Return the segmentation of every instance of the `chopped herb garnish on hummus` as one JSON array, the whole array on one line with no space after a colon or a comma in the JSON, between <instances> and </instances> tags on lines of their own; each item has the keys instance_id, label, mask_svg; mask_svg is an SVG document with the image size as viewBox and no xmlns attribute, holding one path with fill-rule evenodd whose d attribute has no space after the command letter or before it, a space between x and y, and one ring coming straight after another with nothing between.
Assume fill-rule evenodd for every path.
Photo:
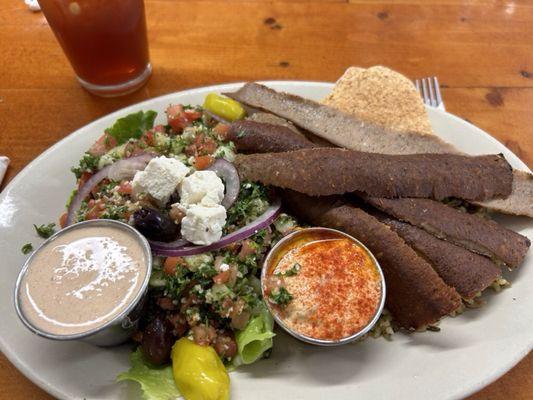
<instances>
[{"instance_id":1,"label":"chopped herb garnish on hummus","mask_svg":"<svg viewBox=\"0 0 533 400\"><path fill-rule=\"evenodd\" d=\"M301 265L299 263L295 263L291 268L283 272L278 273L275 275L289 277L297 275L301 269Z\"/></svg>"},{"instance_id":2,"label":"chopped herb garnish on hummus","mask_svg":"<svg viewBox=\"0 0 533 400\"><path fill-rule=\"evenodd\" d=\"M289 304L293 297L284 287L279 287L281 288L275 288L270 292L269 297L269 298L271 302L280 306L283 307Z\"/></svg>"}]
</instances>

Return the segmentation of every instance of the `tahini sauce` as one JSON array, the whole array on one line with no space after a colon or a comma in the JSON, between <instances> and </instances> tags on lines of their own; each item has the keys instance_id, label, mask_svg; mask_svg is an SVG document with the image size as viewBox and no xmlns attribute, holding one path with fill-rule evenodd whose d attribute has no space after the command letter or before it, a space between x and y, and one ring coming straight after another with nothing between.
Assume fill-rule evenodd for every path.
<instances>
[{"instance_id":1,"label":"tahini sauce","mask_svg":"<svg viewBox=\"0 0 533 400\"><path fill-rule=\"evenodd\" d=\"M19 293L19 303L23 314L33 326L49 334L66 335L80 334L102 326L122 312L139 292L147 273L147 262L142 245L128 232L116 227L84 227L66 232L43 247L33 258L21 282Z\"/></svg>"}]
</instances>

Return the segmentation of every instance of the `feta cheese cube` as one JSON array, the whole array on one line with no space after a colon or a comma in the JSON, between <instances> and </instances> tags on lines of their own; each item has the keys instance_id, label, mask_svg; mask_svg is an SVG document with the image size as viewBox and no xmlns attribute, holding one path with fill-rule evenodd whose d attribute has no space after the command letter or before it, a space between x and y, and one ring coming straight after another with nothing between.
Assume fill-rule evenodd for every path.
<instances>
[{"instance_id":1,"label":"feta cheese cube","mask_svg":"<svg viewBox=\"0 0 533 400\"><path fill-rule=\"evenodd\" d=\"M224 207L220 205L205 206L203 205L191 205L187 210L186 214L181 223L181 235L187 240L197 245L209 245L219 240L222 236L222 230L226 221L226 211Z\"/></svg>"},{"instance_id":2,"label":"feta cheese cube","mask_svg":"<svg viewBox=\"0 0 533 400\"><path fill-rule=\"evenodd\" d=\"M224 185L221 179L213 171L206 170L202 171L196 171L189 176L183 179L179 187L180 203L186 206L194 204L211 205L219 205L224 197Z\"/></svg>"},{"instance_id":3,"label":"feta cheese cube","mask_svg":"<svg viewBox=\"0 0 533 400\"><path fill-rule=\"evenodd\" d=\"M138 171L133 178L132 185L133 195L137 196L142 193L147 193L162 205L166 204L172 194L177 188L178 184L182 181L189 171L189 168L178 160L161 156L151 160L143 171Z\"/></svg>"}]
</instances>

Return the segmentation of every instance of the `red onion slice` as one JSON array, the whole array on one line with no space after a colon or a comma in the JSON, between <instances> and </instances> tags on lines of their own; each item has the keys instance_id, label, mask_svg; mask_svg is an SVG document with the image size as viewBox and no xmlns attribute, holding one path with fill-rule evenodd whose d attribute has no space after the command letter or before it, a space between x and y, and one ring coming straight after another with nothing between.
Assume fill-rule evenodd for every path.
<instances>
[{"instance_id":1,"label":"red onion slice","mask_svg":"<svg viewBox=\"0 0 533 400\"><path fill-rule=\"evenodd\" d=\"M203 246L185 246L170 248L166 245L170 243L165 243L161 244L157 242L149 242L153 253L158 256L175 257L190 256L204 253L220 249L227 246L232 243L246 239L272 223L279 213L281 206L280 200L276 199L267 209L263 214L251 223L223 237L217 242Z\"/></svg>"},{"instance_id":2,"label":"red onion slice","mask_svg":"<svg viewBox=\"0 0 533 400\"><path fill-rule=\"evenodd\" d=\"M226 124L231 124L231 121L225 119L207 110L204 110L204 114L205 113L218 122Z\"/></svg>"},{"instance_id":3,"label":"red onion slice","mask_svg":"<svg viewBox=\"0 0 533 400\"><path fill-rule=\"evenodd\" d=\"M134 177L135 173L140 170L143 170L151 159L154 158L154 155L149 153L144 153L137 156L119 160L110 165L110 168L108 172L108 178L115 181L130 180Z\"/></svg>"},{"instance_id":4,"label":"red onion slice","mask_svg":"<svg viewBox=\"0 0 533 400\"><path fill-rule=\"evenodd\" d=\"M227 209L231 207L237 198L240 190L240 181L238 173L236 169L233 164L224 159L220 158L215 161L216 162L207 169L215 172L218 176L224 180L225 186L225 194L223 199L221 205Z\"/></svg>"},{"instance_id":5,"label":"red onion slice","mask_svg":"<svg viewBox=\"0 0 533 400\"><path fill-rule=\"evenodd\" d=\"M90 177L78 191L72 200L68 208L65 227L71 225L73 222L75 214L80 208L82 203L89 195L95 186L96 186L103 180L107 178L115 180L122 180L120 179L114 179L125 175L132 176L138 171L144 169L145 165L155 156L148 153L143 153L143 154L125 159L119 160L103 168ZM138 168L134 171L132 170Z\"/></svg>"},{"instance_id":6,"label":"red onion slice","mask_svg":"<svg viewBox=\"0 0 533 400\"><path fill-rule=\"evenodd\" d=\"M152 248L158 248L162 249L173 250L179 248L181 248L188 245L192 245L192 243L182 238L177 239L171 242L166 242L156 241L148 239L147 240Z\"/></svg>"}]
</instances>

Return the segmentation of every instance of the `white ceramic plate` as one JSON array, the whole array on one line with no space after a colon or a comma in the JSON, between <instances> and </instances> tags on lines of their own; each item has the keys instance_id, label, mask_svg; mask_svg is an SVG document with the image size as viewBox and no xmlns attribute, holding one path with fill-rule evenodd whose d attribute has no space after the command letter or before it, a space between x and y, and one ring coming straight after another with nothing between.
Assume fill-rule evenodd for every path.
<instances>
[{"instance_id":1,"label":"white ceramic plate","mask_svg":"<svg viewBox=\"0 0 533 400\"><path fill-rule=\"evenodd\" d=\"M533 292L530 287L533 275L533 258L530 254L523 266L509 276L514 285L500 294L486 296L488 304L481 309L468 311L459 317L444 319L441 333L396 334L393 341L369 339L362 343L334 348L319 348L303 344L280 332L276 338L272 357L231 374L232 394L234 399L365 399L448 399L464 397L490 383L506 372L533 348ZM31 225L55 221L63 211L65 202L75 182L69 170L98 136L119 117L143 109L153 109L161 113L169 103L201 103L206 93L236 90L240 84L229 84L179 92L134 105L102 118L76 131L46 151L26 167L0 194L0 339L0 349L31 380L56 397L68 399L130 399L140 395L135 384L114 384L115 375L128 368L129 346L110 349L97 348L81 343L58 343L37 337L25 329L15 315L12 297L14 282L25 257L21 252L21 246L28 241L38 244ZM471 154L502 153L515 168L527 170L526 166L512 153L488 134L456 117L438 110L429 109L430 120L436 133L462 150ZM271 87L314 99L321 99L331 90L332 84L307 82L268 82ZM500 219L510 227L533 239L533 224L526 218L506 217Z\"/></svg>"}]
</instances>

